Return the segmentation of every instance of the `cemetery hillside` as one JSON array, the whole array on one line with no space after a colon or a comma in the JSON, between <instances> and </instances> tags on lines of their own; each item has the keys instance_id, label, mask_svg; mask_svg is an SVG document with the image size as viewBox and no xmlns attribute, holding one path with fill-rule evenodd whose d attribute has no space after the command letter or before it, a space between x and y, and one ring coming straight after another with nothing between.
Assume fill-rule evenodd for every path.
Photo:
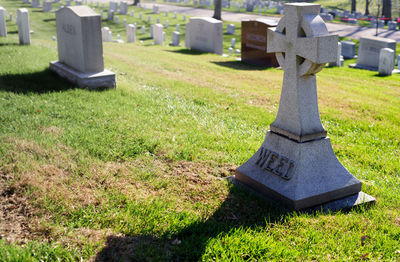
<instances>
[{"instance_id":1,"label":"cemetery hillside","mask_svg":"<svg viewBox=\"0 0 400 262\"><path fill-rule=\"evenodd\" d=\"M41 1L40 7L32 7L36 1L0 0L0 51L0 261L400 261L400 74L394 68L394 58L400 51L398 42L385 38L347 38L328 35L318 14L320 6L300 4L285 5L286 15L278 24L257 22L267 38L268 50L277 54L276 58L268 53L269 67L252 65L241 61L242 29L253 30L254 21L244 23L201 18L118 3L118 12L108 11L113 3L89 2L60 9L70 1ZM367 202L350 208L334 210L321 209L319 205L354 195L369 197ZM340 50L353 50L359 57L345 57L343 68ZM265 49L251 58L257 59L267 54ZM275 195L277 202L264 195ZM361 56L361 50L372 52Z\"/></svg>"}]
</instances>

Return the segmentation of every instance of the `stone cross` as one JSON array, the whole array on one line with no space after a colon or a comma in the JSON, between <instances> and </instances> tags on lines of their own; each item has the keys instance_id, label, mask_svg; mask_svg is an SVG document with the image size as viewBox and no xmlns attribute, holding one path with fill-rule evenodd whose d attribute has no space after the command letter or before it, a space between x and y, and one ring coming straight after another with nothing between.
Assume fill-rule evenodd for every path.
<instances>
[{"instance_id":1,"label":"stone cross","mask_svg":"<svg viewBox=\"0 0 400 262\"><path fill-rule=\"evenodd\" d=\"M335 61L337 54L337 35L330 35L323 20L319 15L320 5L303 3L285 4L285 15L280 21L275 29L268 28L267 45L267 53L275 52L278 61L281 67L284 71L284 77L279 109L276 120L270 126L271 131L287 137L298 142L304 142L320 138L326 137L326 132L323 127L319 116L315 74L322 70L326 63Z\"/></svg>"}]
</instances>

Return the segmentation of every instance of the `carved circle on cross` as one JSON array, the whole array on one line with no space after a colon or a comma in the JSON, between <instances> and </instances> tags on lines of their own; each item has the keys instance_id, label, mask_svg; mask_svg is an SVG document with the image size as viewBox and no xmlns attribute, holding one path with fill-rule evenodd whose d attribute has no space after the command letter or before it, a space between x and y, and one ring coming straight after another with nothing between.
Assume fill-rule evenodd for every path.
<instances>
[{"instance_id":1,"label":"carved circle on cross","mask_svg":"<svg viewBox=\"0 0 400 262\"><path fill-rule=\"evenodd\" d=\"M290 40L287 36L286 39L289 45L296 46L296 41L298 40L320 36L329 34L325 24L322 18L317 14L309 14L305 15L302 15L300 19L301 20L298 26L298 31L296 40ZM324 67L326 63L318 64L320 63L315 63L306 58L296 54L297 58L297 71L300 76L304 76L313 75L321 71ZM284 16L279 22L276 28L276 32L286 35L286 16ZM276 55L277 60L282 69L286 70L285 56L284 52L277 52Z\"/></svg>"}]
</instances>

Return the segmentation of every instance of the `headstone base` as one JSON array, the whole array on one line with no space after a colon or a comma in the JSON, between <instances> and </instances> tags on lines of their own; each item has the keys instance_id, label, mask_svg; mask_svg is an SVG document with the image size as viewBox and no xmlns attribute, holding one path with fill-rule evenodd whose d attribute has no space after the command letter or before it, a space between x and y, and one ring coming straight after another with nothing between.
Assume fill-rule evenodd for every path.
<instances>
[{"instance_id":1,"label":"headstone base","mask_svg":"<svg viewBox=\"0 0 400 262\"><path fill-rule=\"evenodd\" d=\"M350 64L348 65L350 68L361 69L373 71L378 71L378 68L373 67L369 67L361 65L355 64ZM396 74L400 73L400 70L398 69L394 69L392 72L392 74Z\"/></svg>"},{"instance_id":2,"label":"headstone base","mask_svg":"<svg viewBox=\"0 0 400 262\"><path fill-rule=\"evenodd\" d=\"M111 87L116 88L116 82L115 73L112 72L106 69L102 72L88 73L84 73L77 71L66 65L58 61L50 62L50 70L54 71L61 77L66 79L70 82L77 85L82 88L85 87L96 89L94 88L100 88Z\"/></svg>"},{"instance_id":3,"label":"headstone base","mask_svg":"<svg viewBox=\"0 0 400 262\"><path fill-rule=\"evenodd\" d=\"M317 211L326 213L327 212L332 212L345 211L358 206L362 206L371 205L375 203L376 199L373 197L363 192L361 192L336 200L332 201L322 204L299 210L302 212L315 212ZM269 202L275 204L279 204L280 202L273 198L271 198L257 191L245 184L235 178L235 176L226 177L229 183L230 182L247 190L254 194L255 194L265 199Z\"/></svg>"},{"instance_id":4,"label":"headstone base","mask_svg":"<svg viewBox=\"0 0 400 262\"><path fill-rule=\"evenodd\" d=\"M348 66L351 68L361 69L373 71L378 71L378 68L377 67L373 67L357 64L349 64Z\"/></svg>"},{"instance_id":5,"label":"headstone base","mask_svg":"<svg viewBox=\"0 0 400 262\"><path fill-rule=\"evenodd\" d=\"M264 142L258 151L245 163L237 168L235 178L245 184L253 188L260 193L284 203L288 207L294 209L302 209L311 207L359 193L361 190L361 182L345 169L334 154L329 137L318 139L306 142L297 142L270 131L268 131Z\"/></svg>"}]
</instances>

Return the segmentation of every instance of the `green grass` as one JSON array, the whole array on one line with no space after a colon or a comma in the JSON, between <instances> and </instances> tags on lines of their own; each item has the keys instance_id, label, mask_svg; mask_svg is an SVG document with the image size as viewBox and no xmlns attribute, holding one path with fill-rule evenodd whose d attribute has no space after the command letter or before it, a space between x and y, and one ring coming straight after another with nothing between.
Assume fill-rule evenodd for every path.
<instances>
[{"instance_id":1,"label":"green grass","mask_svg":"<svg viewBox=\"0 0 400 262\"><path fill-rule=\"evenodd\" d=\"M7 21L8 37L0 39L0 206L6 219L0 220L0 261L58 261L78 260L117 261L127 259L139 261L211 261L264 261L356 261L367 259L374 261L398 261L400 257L400 148L398 135L400 131L400 75L380 78L375 72L351 69L346 66L355 60L345 61L345 68L325 68L317 77L321 119L331 139L335 153L347 169L363 182L363 191L377 198L376 206L331 214L308 214L289 212L250 193L227 183L223 178L232 175L235 169L256 152L277 112L283 75L282 70L251 67L236 61L234 56L226 57L189 51L182 47L154 46L147 35L136 34L143 42L126 44L104 43L105 66L117 74L117 89L98 91L79 89L59 78L48 70L49 62L57 59L56 42L50 38L55 34L54 13L43 13L29 7L32 30L32 46L19 46L15 25ZM120 16L120 26L102 21L124 40L123 18L129 23L146 24L148 11L135 8L135 17ZM1 5L15 14L16 7L25 6L18 1L1 0ZM169 14L170 30L179 22L184 34L184 24L180 15L175 21ZM228 47L231 36L225 36L224 51ZM240 43L240 26L234 38ZM138 19L138 12L143 12L145 22ZM171 34L167 31L167 43Z\"/></svg>"}]
</instances>

